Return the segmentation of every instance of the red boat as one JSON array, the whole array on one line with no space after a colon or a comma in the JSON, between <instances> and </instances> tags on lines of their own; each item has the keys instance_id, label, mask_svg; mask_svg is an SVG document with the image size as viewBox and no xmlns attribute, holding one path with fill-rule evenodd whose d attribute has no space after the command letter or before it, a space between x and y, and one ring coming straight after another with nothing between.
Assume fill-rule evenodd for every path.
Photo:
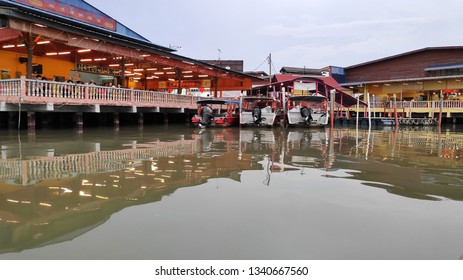
<instances>
[{"instance_id":1,"label":"red boat","mask_svg":"<svg viewBox=\"0 0 463 280\"><path fill-rule=\"evenodd\" d=\"M224 127L235 126L239 125L239 101L224 99L205 99L197 101L198 109L197 113L192 118L192 123L194 126L198 126L202 128L209 127Z\"/></svg>"}]
</instances>

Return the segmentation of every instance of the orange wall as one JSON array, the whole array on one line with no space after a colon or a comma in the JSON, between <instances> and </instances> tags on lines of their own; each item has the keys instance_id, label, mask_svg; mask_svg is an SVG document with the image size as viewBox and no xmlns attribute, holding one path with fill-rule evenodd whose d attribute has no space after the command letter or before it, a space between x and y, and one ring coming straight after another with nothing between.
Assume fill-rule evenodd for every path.
<instances>
[{"instance_id":1,"label":"orange wall","mask_svg":"<svg viewBox=\"0 0 463 280\"><path fill-rule=\"evenodd\" d=\"M70 71L75 68L75 64L71 62L60 60L55 59L48 57L43 57L33 56L32 63L42 64L43 71L42 76L46 77L48 80L52 80L56 76L61 76L67 79L70 75ZM0 70L5 69L10 71L11 78L15 78L21 76L26 76L27 72L26 68L28 63L20 63L19 60L20 57L28 57L23 54L0 50Z\"/></svg>"}]
</instances>

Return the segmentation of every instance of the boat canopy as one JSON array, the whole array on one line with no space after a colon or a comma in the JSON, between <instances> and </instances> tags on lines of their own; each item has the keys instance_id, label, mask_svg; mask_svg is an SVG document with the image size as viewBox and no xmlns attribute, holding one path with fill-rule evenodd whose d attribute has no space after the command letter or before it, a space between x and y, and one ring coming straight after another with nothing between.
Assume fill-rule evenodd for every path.
<instances>
[{"instance_id":1,"label":"boat canopy","mask_svg":"<svg viewBox=\"0 0 463 280\"><path fill-rule=\"evenodd\" d=\"M289 100L292 101L299 101L316 102L322 102L328 99L324 96L318 95L296 95L298 96L293 96L289 97Z\"/></svg>"},{"instance_id":2,"label":"boat canopy","mask_svg":"<svg viewBox=\"0 0 463 280\"><path fill-rule=\"evenodd\" d=\"M198 106L199 105L204 104L239 104L239 101L235 100L225 99L204 99L197 101Z\"/></svg>"}]
</instances>

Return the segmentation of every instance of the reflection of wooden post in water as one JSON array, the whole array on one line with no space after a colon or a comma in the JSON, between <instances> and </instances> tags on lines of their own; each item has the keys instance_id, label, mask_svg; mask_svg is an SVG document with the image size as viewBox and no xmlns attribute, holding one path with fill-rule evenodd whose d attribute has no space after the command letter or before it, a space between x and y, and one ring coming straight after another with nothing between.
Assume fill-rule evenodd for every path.
<instances>
[{"instance_id":1,"label":"reflection of wooden post in water","mask_svg":"<svg viewBox=\"0 0 463 280\"><path fill-rule=\"evenodd\" d=\"M27 186L28 184L28 170L29 172L28 163L30 161L22 161L21 159L21 183L23 186Z\"/></svg>"}]
</instances>

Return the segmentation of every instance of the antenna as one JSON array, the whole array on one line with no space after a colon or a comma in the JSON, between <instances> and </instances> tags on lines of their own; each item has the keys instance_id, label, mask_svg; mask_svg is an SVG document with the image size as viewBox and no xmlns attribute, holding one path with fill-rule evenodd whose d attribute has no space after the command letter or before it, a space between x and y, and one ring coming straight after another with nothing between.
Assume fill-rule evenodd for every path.
<instances>
[{"instance_id":1,"label":"antenna","mask_svg":"<svg viewBox=\"0 0 463 280\"><path fill-rule=\"evenodd\" d=\"M217 49L218 51L218 60L220 60L221 59L220 54L223 52L219 49Z\"/></svg>"}]
</instances>

